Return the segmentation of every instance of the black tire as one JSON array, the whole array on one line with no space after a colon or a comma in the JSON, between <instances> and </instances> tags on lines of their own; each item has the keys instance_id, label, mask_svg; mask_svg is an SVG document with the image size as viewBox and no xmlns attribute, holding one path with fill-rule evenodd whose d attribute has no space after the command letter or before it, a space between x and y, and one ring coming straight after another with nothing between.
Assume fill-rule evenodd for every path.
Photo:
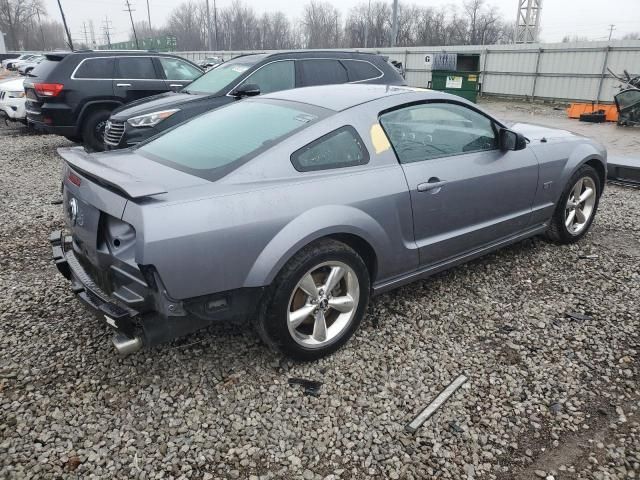
<instances>
[{"instance_id":1,"label":"black tire","mask_svg":"<svg viewBox=\"0 0 640 480\"><path fill-rule=\"evenodd\" d=\"M370 278L368 270L363 260L354 250L344 243L329 239L325 239L314 243L304 248L288 261L267 291L262 301L255 324L257 332L263 341L270 347L295 360L308 361L319 359L336 351L347 342L359 326L366 311L370 294ZM326 262L341 262L351 268L357 278L359 290L359 296L354 315L341 333L328 344L320 347L309 348L297 342L289 331L288 322L289 303L299 282L306 273Z\"/></svg>"},{"instance_id":2,"label":"black tire","mask_svg":"<svg viewBox=\"0 0 640 480\"><path fill-rule=\"evenodd\" d=\"M82 138L81 136L65 135L65 138L70 141L76 143L82 143Z\"/></svg>"},{"instance_id":3,"label":"black tire","mask_svg":"<svg viewBox=\"0 0 640 480\"><path fill-rule=\"evenodd\" d=\"M556 243L563 244L570 244L578 241L585 236L591 227L596 215L602 190L601 181L595 169L588 165L584 165L573 174L567 183L557 205L548 230L546 234L547 238ZM565 218L567 202L572 191L578 180L589 176L595 186L595 204L586 225L580 232L575 234L569 231L565 224Z\"/></svg>"},{"instance_id":4,"label":"black tire","mask_svg":"<svg viewBox=\"0 0 640 480\"><path fill-rule=\"evenodd\" d=\"M83 120L82 129L82 139L85 147L91 151L104 151L104 129L106 122L110 116L111 112L110 110L100 109L89 113Z\"/></svg>"}]
</instances>

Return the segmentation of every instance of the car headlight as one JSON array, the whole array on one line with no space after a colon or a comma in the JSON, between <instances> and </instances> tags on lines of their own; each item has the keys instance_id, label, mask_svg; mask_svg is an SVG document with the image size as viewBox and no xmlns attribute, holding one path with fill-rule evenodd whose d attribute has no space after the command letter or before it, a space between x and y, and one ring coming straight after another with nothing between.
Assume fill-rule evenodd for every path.
<instances>
[{"instance_id":1,"label":"car headlight","mask_svg":"<svg viewBox=\"0 0 640 480\"><path fill-rule=\"evenodd\" d=\"M160 111L133 117L127 120L127 123L133 127L152 127L179 111L179 109L170 109L168 110Z\"/></svg>"},{"instance_id":2,"label":"car headlight","mask_svg":"<svg viewBox=\"0 0 640 480\"><path fill-rule=\"evenodd\" d=\"M23 91L9 91L6 95L10 98L22 98L25 96L25 92Z\"/></svg>"}]
</instances>

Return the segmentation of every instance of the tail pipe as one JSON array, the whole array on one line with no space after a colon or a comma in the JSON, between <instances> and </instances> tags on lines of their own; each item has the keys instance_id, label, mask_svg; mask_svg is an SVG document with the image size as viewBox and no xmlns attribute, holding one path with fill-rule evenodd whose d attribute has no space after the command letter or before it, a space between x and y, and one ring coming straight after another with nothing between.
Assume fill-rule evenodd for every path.
<instances>
[{"instance_id":1,"label":"tail pipe","mask_svg":"<svg viewBox=\"0 0 640 480\"><path fill-rule=\"evenodd\" d=\"M116 333L113 338L113 343L117 351L120 355L125 356L136 352L142 348L143 344L142 340L139 336L131 337L121 333Z\"/></svg>"}]
</instances>

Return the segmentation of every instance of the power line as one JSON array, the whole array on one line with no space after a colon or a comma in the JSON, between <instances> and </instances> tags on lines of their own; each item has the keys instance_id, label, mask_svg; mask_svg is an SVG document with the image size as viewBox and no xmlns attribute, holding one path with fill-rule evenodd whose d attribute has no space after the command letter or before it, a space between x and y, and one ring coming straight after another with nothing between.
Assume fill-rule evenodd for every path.
<instances>
[{"instance_id":1,"label":"power line","mask_svg":"<svg viewBox=\"0 0 640 480\"><path fill-rule=\"evenodd\" d=\"M129 12L130 19L136 45L136 49L139 49L139 45L137 36L134 23L132 16L132 12L135 11L132 7L129 1L130 0L125 0L126 8L126 10L123 10Z\"/></svg>"}]
</instances>

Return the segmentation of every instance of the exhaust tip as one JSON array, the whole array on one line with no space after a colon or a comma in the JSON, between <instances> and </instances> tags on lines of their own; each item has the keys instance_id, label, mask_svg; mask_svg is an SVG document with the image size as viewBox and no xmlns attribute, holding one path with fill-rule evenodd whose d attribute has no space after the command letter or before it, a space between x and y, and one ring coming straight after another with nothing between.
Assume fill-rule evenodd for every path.
<instances>
[{"instance_id":1,"label":"exhaust tip","mask_svg":"<svg viewBox=\"0 0 640 480\"><path fill-rule=\"evenodd\" d=\"M120 355L125 356L136 352L142 348L143 344L141 338L136 336L132 338L128 336L121 333L118 333L114 335L112 342L117 351Z\"/></svg>"}]
</instances>

